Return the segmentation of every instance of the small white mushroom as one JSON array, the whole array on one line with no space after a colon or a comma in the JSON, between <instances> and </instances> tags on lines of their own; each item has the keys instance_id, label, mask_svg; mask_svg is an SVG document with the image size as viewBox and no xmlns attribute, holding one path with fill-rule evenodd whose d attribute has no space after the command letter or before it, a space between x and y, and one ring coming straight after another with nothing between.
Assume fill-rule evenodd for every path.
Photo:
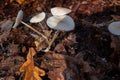
<instances>
[{"instance_id":1,"label":"small white mushroom","mask_svg":"<svg viewBox=\"0 0 120 80\"><path fill-rule=\"evenodd\" d=\"M20 10L17 15L17 17L14 25L13 28L15 28L21 23L25 25L27 27L35 32L40 35L47 40L48 43L47 37L35 29L33 27L22 21L23 17L23 12L24 11Z\"/></svg>"},{"instance_id":2,"label":"small white mushroom","mask_svg":"<svg viewBox=\"0 0 120 80\"><path fill-rule=\"evenodd\" d=\"M58 30L69 31L73 30L75 26L75 24L73 20L70 16L64 15L62 16L53 16L47 19L47 24L50 28Z\"/></svg>"},{"instance_id":3,"label":"small white mushroom","mask_svg":"<svg viewBox=\"0 0 120 80\"><path fill-rule=\"evenodd\" d=\"M51 8L51 11L52 15L57 15L58 16L65 15L71 12L71 10L67 8L59 7L53 7L55 8Z\"/></svg>"},{"instance_id":4,"label":"small white mushroom","mask_svg":"<svg viewBox=\"0 0 120 80\"><path fill-rule=\"evenodd\" d=\"M115 21L117 22L113 22L109 24L108 29L112 34L116 35L120 35L120 21Z\"/></svg>"},{"instance_id":5,"label":"small white mushroom","mask_svg":"<svg viewBox=\"0 0 120 80\"><path fill-rule=\"evenodd\" d=\"M58 30L67 31L70 31L74 29L75 25L74 21L73 20L70 16L64 15L60 16L53 16L47 19L47 24L50 28ZM58 33L54 34L54 35L48 46L44 51L47 52L50 50L52 44L57 37L59 33L59 31L56 32Z\"/></svg>"},{"instance_id":6,"label":"small white mushroom","mask_svg":"<svg viewBox=\"0 0 120 80\"><path fill-rule=\"evenodd\" d=\"M20 10L17 15L15 23L13 26L13 28L16 28L20 23L23 18L23 12L24 11Z\"/></svg>"},{"instance_id":7,"label":"small white mushroom","mask_svg":"<svg viewBox=\"0 0 120 80\"><path fill-rule=\"evenodd\" d=\"M30 19L30 23L39 23L40 27L43 29L45 28L43 26L40 22L44 20L46 15L45 12L42 12L34 16Z\"/></svg>"},{"instance_id":8,"label":"small white mushroom","mask_svg":"<svg viewBox=\"0 0 120 80\"><path fill-rule=\"evenodd\" d=\"M38 23L44 20L45 18L45 12L42 12L34 16L30 19L30 23Z\"/></svg>"}]
</instances>

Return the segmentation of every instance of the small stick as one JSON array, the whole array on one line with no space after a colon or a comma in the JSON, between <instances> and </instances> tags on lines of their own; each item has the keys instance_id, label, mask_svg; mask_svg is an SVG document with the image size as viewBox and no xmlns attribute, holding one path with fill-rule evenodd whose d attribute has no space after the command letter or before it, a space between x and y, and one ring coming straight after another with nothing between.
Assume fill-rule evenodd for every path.
<instances>
[{"instance_id":1,"label":"small stick","mask_svg":"<svg viewBox=\"0 0 120 80\"><path fill-rule=\"evenodd\" d=\"M21 20L22 25L23 23L24 25L32 30L44 38L48 41L47 37L35 29L31 26L22 21Z\"/></svg>"},{"instance_id":2,"label":"small stick","mask_svg":"<svg viewBox=\"0 0 120 80\"><path fill-rule=\"evenodd\" d=\"M48 52L50 49L52 44L55 40L57 37L59 33L60 32L56 32L53 37L51 41L50 40L48 47L43 51Z\"/></svg>"}]
</instances>

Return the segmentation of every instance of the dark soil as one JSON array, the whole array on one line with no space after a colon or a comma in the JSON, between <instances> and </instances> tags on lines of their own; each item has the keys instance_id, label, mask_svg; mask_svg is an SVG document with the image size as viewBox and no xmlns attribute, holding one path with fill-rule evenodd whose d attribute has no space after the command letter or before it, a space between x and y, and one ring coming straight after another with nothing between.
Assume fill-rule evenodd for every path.
<instances>
[{"instance_id":1,"label":"dark soil","mask_svg":"<svg viewBox=\"0 0 120 80\"><path fill-rule=\"evenodd\" d=\"M120 40L119 36L114 35L109 32L108 30L108 26L111 22L116 21L120 21L120 5L119 1L115 0L60 0L23 0L27 2L25 2L21 4L16 1L21 1L19 0L13 0L13 2L10 2L10 0L0 0L0 28L1 28L0 35L0 80L23 80L24 76L24 73L20 73L19 69L26 60L26 58L29 48L33 47L36 51L37 53L34 57L34 61L35 65L44 70L46 74L45 76L41 77L44 80L120 80ZM75 29L72 31L67 32L61 31L53 43L49 52L43 52L44 49L46 49L47 45L45 41L44 40L38 48L37 49L35 43L36 39L30 35L31 33L36 34L35 32L27 28L23 25L21 24L15 29L6 30L2 31L2 29L1 25L10 20L14 22L16 18L18 11L22 9L24 13L24 17L23 21L29 24L42 33L43 33L38 24L31 24L29 21L31 17L37 13L44 11L47 13L47 17L49 17L50 11L51 8L57 6L69 8L73 9L72 10L72 13L68 14L74 19L75 23ZM45 36L50 40L51 40L53 36L58 31L48 28L45 22L42 22L46 29ZM88 3L83 5L82 1L87 1Z\"/></svg>"}]
</instances>

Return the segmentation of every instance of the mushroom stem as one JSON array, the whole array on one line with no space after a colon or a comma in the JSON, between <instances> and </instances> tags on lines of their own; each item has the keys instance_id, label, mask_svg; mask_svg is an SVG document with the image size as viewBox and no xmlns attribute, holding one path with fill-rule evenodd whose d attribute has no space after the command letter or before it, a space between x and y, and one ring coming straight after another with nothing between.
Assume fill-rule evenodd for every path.
<instances>
[{"instance_id":1,"label":"mushroom stem","mask_svg":"<svg viewBox=\"0 0 120 80\"><path fill-rule=\"evenodd\" d=\"M48 41L46 36L41 33L35 29L33 27L22 21L21 20L22 25L23 23L24 25L32 30L44 38Z\"/></svg>"},{"instance_id":2,"label":"mushroom stem","mask_svg":"<svg viewBox=\"0 0 120 80\"><path fill-rule=\"evenodd\" d=\"M59 31L57 31L54 35L52 39L49 43L48 47L44 50L44 52L48 52L50 50L51 46L57 37L59 33Z\"/></svg>"},{"instance_id":3,"label":"mushroom stem","mask_svg":"<svg viewBox=\"0 0 120 80\"><path fill-rule=\"evenodd\" d=\"M38 24L39 24L42 30L44 30L44 26L39 22Z\"/></svg>"}]
</instances>

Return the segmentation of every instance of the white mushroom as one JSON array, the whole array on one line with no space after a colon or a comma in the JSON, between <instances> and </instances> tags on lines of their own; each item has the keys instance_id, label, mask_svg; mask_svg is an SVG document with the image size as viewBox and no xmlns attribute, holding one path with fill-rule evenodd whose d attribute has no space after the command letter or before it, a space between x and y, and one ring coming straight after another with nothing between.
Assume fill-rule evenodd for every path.
<instances>
[{"instance_id":1,"label":"white mushroom","mask_svg":"<svg viewBox=\"0 0 120 80\"><path fill-rule=\"evenodd\" d=\"M43 26L40 22L44 20L46 15L45 12L42 12L34 16L30 19L30 23L39 23L40 27L43 29L45 28Z\"/></svg>"},{"instance_id":2,"label":"white mushroom","mask_svg":"<svg viewBox=\"0 0 120 80\"><path fill-rule=\"evenodd\" d=\"M16 28L20 23L20 22L23 18L23 12L24 11L20 10L17 15L15 23L13 26L13 28Z\"/></svg>"},{"instance_id":3,"label":"white mushroom","mask_svg":"<svg viewBox=\"0 0 120 80\"><path fill-rule=\"evenodd\" d=\"M74 21L73 20L70 16L64 15L60 16L53 16L47 19L47 25L51 28L58 30L67 31L70 31L74 29L75 25ZM43 51L48 52L51 47L52 44L57 37L59 33L59 31L56 32L58 33L54 34L54 35L48 46L48 47Z\"/></svg>"},{"instance_id":4,"label":"white mushroom","mask_svg":"<svg viewBox=\"0 0 120 80\"><path fill-rule=\"evenodd\" d=\"M48 41L46 36L41 33L35 29L33 27L22 21L23 17L23 12L24 11L20 10L17 15L17 17L14 25L13 28L16 28L21 22L23 24L27 27L35 32L40 35Z\"/></svg>"},{"instance_id":5,"label":"white mushroom","mask_svg":"<svg viewBox=\"0 0 120 80\"><path fill-rule=\"evenodd\" d=\"M70 16L64 15L62 16L53 16L47 19L47 24L50 28L58 30L69 31L73 30L75 26L75 24L73 20Z\"/></svg>"},{"instance_id":6,"label":"white mushroom","mask_svg":"<svg viewBox=\"0 0 120 80\"><path fill-rule=\"evenodd\" d=\"M30 20L31 23L38 23L44 20L45 18L45 12L42 12L32 17Z\"/></svg>"},{"instance_id":7,"label":"white mushroom","mask_svg":"<svg viewBox=\"0 0 120 80\"><path fill-rule=\"evenodd\" d=\"M112 34L116 35L120 35L120 21L115 21L117 22L113 22L109 24L108 29Z\"/></svg>"},{"instance_id":8,"label":"white mushroom","mask_svg":"<svg viewBox=\"0 0 120 80\"><path fill-rule=\"evenodd\" d=\"M58 16L65 15L71 12L71 10L67 8L59 7L53 7L55 8L51 8L51 11L52 15L57 15Z\"/></svg>"}]
</instances>

